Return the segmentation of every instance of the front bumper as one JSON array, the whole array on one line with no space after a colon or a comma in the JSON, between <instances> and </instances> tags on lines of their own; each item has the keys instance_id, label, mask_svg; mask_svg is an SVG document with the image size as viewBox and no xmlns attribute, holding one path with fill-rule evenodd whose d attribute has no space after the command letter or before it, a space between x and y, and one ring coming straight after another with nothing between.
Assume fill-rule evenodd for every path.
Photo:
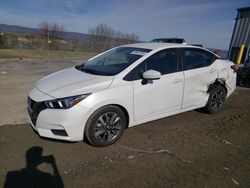
<instances>
[{"instance_id":1,"label":"front bumper","mask_svg":"<svg viewBox=\"0 0 250 188\"><path fill-rule=\"evenodd\" d=\"M43 104L43 102L37 102L30 98L32 102L28 102L28 107L29 119L32 126L35 131L37 131L40 136L55 139L71 141L78 141L83 140L84 132L84 128L88 118L89 109L83 107L79 105L76 105L71 108L67 109L47 109Z\"/></svg>"}]
</instances>

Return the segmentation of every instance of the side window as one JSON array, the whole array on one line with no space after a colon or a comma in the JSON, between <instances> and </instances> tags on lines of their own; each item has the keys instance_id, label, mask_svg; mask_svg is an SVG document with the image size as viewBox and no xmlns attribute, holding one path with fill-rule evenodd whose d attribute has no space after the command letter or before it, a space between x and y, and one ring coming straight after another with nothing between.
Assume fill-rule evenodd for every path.
<instances>
[{"instance_id":1,"label":"side window","mask_svg":"<svg viewBox=\"0 0 250 188\"><path fill-rule=\"evenodd\" d=\"M215 56L211 53L201 49L187 48L182 49L183 53L182 52L183 65L183 69L186 70L194 69L199 68L205 67L211 65L214 60L215 60Z\"/></svg>"},{"instance_id":2,"label":"side window","mask_svg":"<svg viewBox=\"0 0 250 188\"><path fill-rule=\"evenodd\" d=\"M166 49L168 50L163 50L154 54L147 59L139 65L136 67L135 74L135 79L133 80L141 79L144 72L148 70L154 70L159 71L162 75L177 72L178 70L177 57L176 50L174 49Z\"/></svg>"}]
</instances>

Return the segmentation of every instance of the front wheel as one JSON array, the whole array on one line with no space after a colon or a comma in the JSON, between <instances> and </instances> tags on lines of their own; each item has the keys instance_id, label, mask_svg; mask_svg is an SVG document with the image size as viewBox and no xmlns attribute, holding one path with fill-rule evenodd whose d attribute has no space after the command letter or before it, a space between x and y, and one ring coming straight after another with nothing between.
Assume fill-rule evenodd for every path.
<instances>
[{"instance_id":1,"label":"front wheel","mask_svg":"<svg viewBox=\"0 0 250 188\"><path fill-rule=\"evenodd\" d=\"M85 130L85 134L89 142L94 146L101 147L110 145L117 141L121 136L126 126L126 118L123 112L120 108L116 106L110 105L111 106L106 106L99 109L92 114L87 122Z\"/></svg>"},{"instance_id":2,"label":"front wheel","mask_svg":"<svg viewBox=\"0 0 250 188\"><path fill-rule=\"evenodd\" d=\"M213 86L215 87L211 90L208 101L205 107L205 109L208 113L213 114L219 111L223 106L226 96L226 91L224 87L220 85L216 85L218 86Z\"/></svg>"}]
</instances>

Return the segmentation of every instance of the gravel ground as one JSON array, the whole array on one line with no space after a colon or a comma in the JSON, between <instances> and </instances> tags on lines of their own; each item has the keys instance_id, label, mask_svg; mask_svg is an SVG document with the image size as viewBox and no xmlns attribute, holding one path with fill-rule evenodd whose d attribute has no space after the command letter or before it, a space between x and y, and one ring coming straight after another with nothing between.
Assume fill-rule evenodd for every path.
<instances>
[{"instance_id":1,"label":"gravel ground","mask_svg":"<svg viewBox=\"0 0 250 188\"><path fill-rule=\"evenodd\" d=\"M101 187L233 187L250 187L250 99L250 89L238 88L227 101L222 111L214 115L205 114L198 111L192 111L137 126L126 130L120 140L114 145L103 148L95 148L84 142L70 143L39 138L26 121L25 108L25 99L28 91L32 84L45 75L56 70L77 64L81 61L57 60L50 61L44 60L25 60L21 61L11 60L5 61L0 59L0 70L8 73L1 75L0 89L1 93L0 103L4 104L0 111L1 116L0 139L0 187ZM132 149L148 151L169 151L164 153L153 154L149 152L143 153L124 148L124 146Z\"/></svg>"},{"instance_id":2,"label":"gravel ground","mask_svg":"<svg viewBox=\"0 0 250 188\"><path fill-rule=\"evenodd\" d=\"M0 108L0 125L11 124L16 124L27 123L26 106L26 101L27 95L32 86L40 79L45 76L56 71L79 64L83 61L79 59L60 58L62 59L25 59L21 60L15 59L0 59L0 94L1 92L0 102L4 108Z\"/></svg>"}]
</instances>

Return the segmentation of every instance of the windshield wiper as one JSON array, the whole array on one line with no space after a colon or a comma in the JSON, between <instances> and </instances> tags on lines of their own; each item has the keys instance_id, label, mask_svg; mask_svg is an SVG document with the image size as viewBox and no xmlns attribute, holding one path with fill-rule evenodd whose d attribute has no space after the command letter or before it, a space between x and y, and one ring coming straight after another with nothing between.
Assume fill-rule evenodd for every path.
<instances>
[{"instance_id":1,"label":"windshield wiper","mask_svg":"<svg viewBox=\"0 0 250 188\"><path fill-rule=\"evenodd\" d=\"M84 66L82 66L80 70L84 72L96 75L102 75L99 71L88 68Z\"/></svg>"},{"instance_id":2,"label":"windshield wiper","mask_svg":"<svg viewBox=\"0 0 250 188\"><path fill-rule=\"evenodd\" d=\"M96 74L96 72L94 70L86 68L87 67L82 67L81 70L82 71L87 73Z\"/></svg>"},{"instance_id":3,"label":"windshield wiper","mask_svg":"<svg viewBox=\"0 0 250 188\"><path fill-rule=\"evenodd\" d=\"M84 66L84 63L83 65L79 65L75 67L76 69L83 72L92 74L97 75L102 75L109 76L114 74L103 73L96 70L91 69Z\"/></svg>"}]
</instances>

